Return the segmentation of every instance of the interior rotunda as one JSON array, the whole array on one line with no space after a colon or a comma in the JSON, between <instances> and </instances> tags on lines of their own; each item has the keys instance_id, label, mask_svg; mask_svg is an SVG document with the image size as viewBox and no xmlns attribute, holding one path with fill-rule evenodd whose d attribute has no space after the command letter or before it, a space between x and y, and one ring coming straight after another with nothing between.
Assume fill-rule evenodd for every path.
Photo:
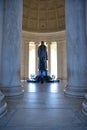
<instances>
[{"instance_id":1,"label":"interior rotunda","mask_svg":"<svg viewBox=\"0 0 87 130\"><path fill-rule=\"evenodd\" d=\"M87 0L0 0L0 130L87 130L87 53L87 18ZM42 85L39 81L38 83L32 82L26 82L29 80L34 79L37 75L39 71L38 66L38 49L41 44L41 41L43 41L47 49L48 58L47 63L47 71L49 75L53 78L53 81L59 80L60 82L44 82Z\"/></svg>"}]
</instances>

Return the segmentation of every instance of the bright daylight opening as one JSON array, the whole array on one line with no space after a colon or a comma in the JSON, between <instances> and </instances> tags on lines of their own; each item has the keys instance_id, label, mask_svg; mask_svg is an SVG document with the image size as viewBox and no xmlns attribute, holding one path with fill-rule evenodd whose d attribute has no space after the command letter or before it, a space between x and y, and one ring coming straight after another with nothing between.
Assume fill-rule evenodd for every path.
<instances>
[{"instance_id":1,"label":"bright daylight opening","mask_svg":"<svg viewBox=\"0 0 87 130\"><path fill-rule=\"evenodd\" d=\"M28 71L29 69L28 74L29 79L30 79L36 75L36 63L39 61L35 61L39 59L35 57L37 57L36 54L36 50L35 43L33 42L29 42L29 67ZM52 72L49 72L51 76L57 78L57 43L56 42L52 42L50 45L50 62L49 64L49 60L48 58L48 63L50 66L51 70L50 71ZM45 42L45 44L47 47L47 52L48 50L48 46Z\"/></svg>"},{"instance_id":2,"label":"bright daylight opening","mask_svg":"<svg viewBox=\"0 0 87 130\"><path fill-rule=\"evenodd\" d=\"M34 74L35 76L36 65L35 52L35 43L33 42L29 42L29 68L28 77L31 78Z\"/></svg>"},{"instance_id":3,"label":"bright daylight opening","mask_svg":"<svg viewBox=\"0 0 87 130\"><path fill-rule=\"evenodd\" d=\"M56 42L52 42L51 45L51 76L55 77L53 76L55 76L56 79L57 77L57 43Z\"/></svg>"}]
</instances>

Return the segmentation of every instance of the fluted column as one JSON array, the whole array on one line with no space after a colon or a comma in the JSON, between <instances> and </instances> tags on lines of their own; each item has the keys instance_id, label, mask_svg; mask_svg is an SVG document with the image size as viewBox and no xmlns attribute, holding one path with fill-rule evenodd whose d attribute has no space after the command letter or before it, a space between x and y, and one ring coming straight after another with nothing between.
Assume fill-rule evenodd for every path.
<instances>
[{"instance_id":1,"label":"fluted column","mask_svg":"<svg viewBox=\"0 0 87 130\"><path fill-rule=\"evenodd\" d=\"M58 75L58 79L62 79L62 74L61 73L62 71L61 66L62 68L61 63L62 63L61 54L61 41L57 41L57 64L58 72L57 70Z\"/></svg>"},{"instance_id":2,"label":"fluted column","mask_svg":"<svg viewBox=\"0 0 87 130\"><path fill-rule=\"evenodd\" d=\"M3 11L4 13L3 8L4 4L3 0L1 0L0 3L0 84L1 82L1 76L2 78L1 73L1 68L2 56L2 47L3 35Z\"/></svg>"},{"instance_id":3,"label":"fluted column","mask_svg":"<svg viewBox=\"0 0 87 130\"><path fill-rule=\"evenodd\" d=\"M24 39L22 39L22 44L21 51L22 49L21 53L22 51L21 56L21 79L26 80L28 79L28 75L29 63L29 42Z\"/></svg>"},{"instance_id":4,"label":"fluted column","mask_svg":"<svg viewBox=\"0 0 87 130\"><path fill-rule=\"evenodd\" d=\"M22 90L20 78L20 73L21 65L20 67L21 61L21 41L22 25L22 7L23 5L22 0L5 0L4 11L4 22L3 35L3 39L2 54L2 58L1 75L1 83L0 88L5 95L8 96L16 96L21 95L23 91Z\"/></svg>"},{"instance_id":5,"label":"fluted column","mask_svg":"<svg viewBox=\"0 0 87 130\"><path fill-rule=\"evenodd\" d=\"M25 43L24 45L24 39L22 39L21 52L21 80L22 80L26 79L24 77L24 47Z\"/></svg>"},{"instance_id":6,"label":"fluted column","mask_svg":"<svg viewBox=\"0 0 87 130\"><path fill-rule=\"evenodd\" d=\"M51 54L51 46L50 48L51 42L49 42L47 43L48 47L48 70L50 74L51 70L51 59L50 61L51 57L50 59L51 55L50 52Z\"/></svg>"},{"instance_id":7,"label":"fluted column","mask_svg":"<svg viewBox=\"0 0 87 130\"><path fill-rule=\"evenodd\" d=\"M0 0L0 85L1 83L1 66L2 62L1 64L2 58L2 44L3 30L3 7L4 3L3 0ZM7 104L4 99L4 95L0 90L0 119L7 111Z\"/></svg>"},{"instance_id":8,"label":"fluted column","mask_svg":"<svg viewBox=\"0 0 87 130\"><path fill-rule=\"evenodd\" d=\"M28 71L29 67L29 43L30 42L26 41L24 43L24 77L26 81L28 79L28 75L29 69Z\"/></svg>"},{"instance_id":9,"label":"fluted column","mask_svg":"<svg viewBox=\"0 0 87 130\"><path fill-rule=\"evenodd\" d=\"M82 111L87 117L87 91L85 95L85 100L82 104ZM85 15L86 19L85 17L86 21L86 26L85 24L86 30L86 42L87 40L87 0L85 0Z\"/></svg>"},{"instance_id":10,"label":"fluted column","mask_svg":"<svg viewBox=\"0 0 87 130\"><path fill-rule=\"evenodd\" d=\"M66 12L66 24L67 42L67 63L68 79L67 86L65 90L65 94L69 95L70 96L84 97L85 93L87 93L87 43L86 39L85 24L85 7L85 1L81 0L66 0L66 8L65 6Z\"/></svg>"},{"instance_id":11,"label":"fluted column","mask_svg":"<svg viewBox=\"0 0 87 130\"><path fill-rule=\"evenodd\" d=\"M61 73L62 75L61 76L63 80L66 80L67 78L67 63L66 50L66 42L67 41L63 40L61 42L61 60L62 58L61 62L62 60L61 65Z\"/></svg>"},{"instance_id":12,"label":"fluted column","mask_svg":"<svg viewBox=\"0 0 87 130\"><path fill-rule=\"evenodd\" d=\"M35 53L36 65L35 63L36 67L35 73L37 74L38 70L38 42L35 42Z\"/></svg>"}]
</instances>

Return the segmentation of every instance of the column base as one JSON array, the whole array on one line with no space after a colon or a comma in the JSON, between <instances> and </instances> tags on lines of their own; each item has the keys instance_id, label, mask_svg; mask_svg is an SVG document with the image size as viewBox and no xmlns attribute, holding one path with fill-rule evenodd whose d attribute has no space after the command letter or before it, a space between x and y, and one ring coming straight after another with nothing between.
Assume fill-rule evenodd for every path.
<instances>
[{"instance_id":1,"label":"column base","mask_svg":"<svg viewBox=\"0 0 87 130\"><path fill-rule=\"evenodd\" d=\"M0 87L1 90L6 97L14 97L22 95L24 91L22 86L20 85L21 86L16 86L6 87L4 86Z\"/></svg>"},{"instance_id":2,"label":"column base","mask_svg":"<svg viewBox=\"0 0 87 130\"><path fill-rule=\"evenodd\" d=\"M86 102L85 100L82 104L82 110L83 114L87 116L87 93L86 96L85 95L86 98Z\"/></svg>"},{"instance_id":3,"label":"column base","mask_svg":"<svg viewBox=\"0 0 87 130\"><path fill-rule=\"evenodd\" d=\"M82 87L84 88L79 88L78 86L78 88L74 86L66 86L65 90L64 88L64 93L68 96L73 97L84 98L86 93L87 93L87 88Z\"/></svg>"},{"instance_id":4,"label":"column base","mask_svg":"<svg viewBox=\"0 0 87 130\"><path fill-rule=\"evenodd\" d=\"M6 114L7 110L7 104L4 100L4 96L0 90L0 118Z\"/></svg>"}]
</instances>

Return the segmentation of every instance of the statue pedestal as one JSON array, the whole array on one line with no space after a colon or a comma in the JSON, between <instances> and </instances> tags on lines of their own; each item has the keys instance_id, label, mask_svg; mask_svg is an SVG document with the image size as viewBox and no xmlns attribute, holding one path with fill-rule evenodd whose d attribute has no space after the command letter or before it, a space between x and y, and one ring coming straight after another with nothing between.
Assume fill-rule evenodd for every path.
<instances>
[{"instance_id":1,"label":"statue pedestal","mask_svg":"<svg viewBox=\"0 0 87 130\"><path fill-rule=\"evenodd\" d=\"M44 71L38 71L36 77L31 80L27 80L27 82L42 82L40 83L49 82L59 82L59 80L57 80L51 77L48 71L46 70Z\"/></svg>"}]
</instances>

